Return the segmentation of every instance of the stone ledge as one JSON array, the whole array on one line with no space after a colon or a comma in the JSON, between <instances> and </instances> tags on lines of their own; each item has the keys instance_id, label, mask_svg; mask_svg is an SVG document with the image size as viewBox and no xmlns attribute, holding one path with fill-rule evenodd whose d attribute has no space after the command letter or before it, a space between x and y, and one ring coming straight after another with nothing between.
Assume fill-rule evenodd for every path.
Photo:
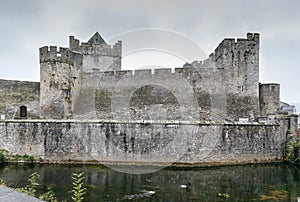
<instances>
[{"instance_id":1,"label":"stone ledge","mask_svg":"<svg viewBox=\"0 0 300 202\"><path fill-rule=\"evenodd\" d=\"M242 125L249 126L253 125L257 126L262 125L270 125L272 126L281 125L277 122L230 122L226 121L222 122L210 121L189 121L167 120L115 120L93 119L89 120L79 119L63 119L59 120L53 119L17 119L19 120L13 119L8 119L6 120L0 120L0 123L72 123L101 124L110 124L108 123L117 124L149 124L160 125L164 124L169 125Z\"/></svg>"}]
</instances>

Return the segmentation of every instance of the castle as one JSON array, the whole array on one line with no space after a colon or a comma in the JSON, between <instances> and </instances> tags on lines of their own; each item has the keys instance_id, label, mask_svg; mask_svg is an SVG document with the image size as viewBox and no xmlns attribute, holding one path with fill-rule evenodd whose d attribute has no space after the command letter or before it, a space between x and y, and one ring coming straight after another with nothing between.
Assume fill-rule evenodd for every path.
<instances>
[{"instance_id":1,"label":"castle","mask_svg":"<svg viewBox=\"0 0 300 202\"><path fill-rule=\"evenodd\" d=\"M86 44L71 36L69 38L69 47L65 48L53 46L40 48L40 82L27 82L0 80L1 97L0 104L0 114L7 119L21 118L36 119L74 119L78 118L101 119L114 119L118 113L119 118L145 120L154 119L161 119L174 120L183 119L183 116L202 120L212 120L220 118L226 120L236 121L240 119L255 121L264 117L274 118L280 111L280 85L275 83L265 84L259 83L259 33L248 33L246 38L236 39L224 39L206 61L195 61L174 69L134 70L121 70L122 48L122 42L118 41L112 46L107 44L97 31ZM120 100L125 99L128 106L122 106L112 107L113 97ZM192 108L184 97L188 97L187 90L191 91L195 102ZM177 86L184 86L183 82L189 89L181 89ZM182 115L180 111L184 110L188 114ZM163 117L158 116L163 109ZM120 117L123 113L127 113L125 117Z\"/></svg>"},{"instance_id":2,"label":"castle","mask_svg":"<svg viewBox=\"0 0 300 202\"><path fill-rule=\"evenodd\" d=\"M224 39L215 50L206 60L187 63L178 68L160 69L121 70L122 48L121 40L112 46L107 44L97 32L86 44L70 36L69 48L45 47L40 48L40 82L29 82L0 80L0 147L13 154L24 155L31 155L43 162L80 162L108 164L149 165L168 165L175 163L190 165L216 165L261 162L279 162L283 160L285 149L295 142L297 134L298 116L293 114L292 106L280 102L280 85L275 83L265 84L259 83L259 34L248 33L246 38L238 39Z\"/></svg>"}]
</instances>

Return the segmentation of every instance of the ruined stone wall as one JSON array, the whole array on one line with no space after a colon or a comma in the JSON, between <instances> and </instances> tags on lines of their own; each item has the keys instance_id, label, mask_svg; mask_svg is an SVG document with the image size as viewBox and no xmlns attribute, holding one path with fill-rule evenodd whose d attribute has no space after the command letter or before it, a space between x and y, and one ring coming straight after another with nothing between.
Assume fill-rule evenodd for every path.
<instances>
[{"instance_id":1,"label":"ruined stone wall","mask_svg":"<svg viewBox=\"0 0 300 202\"><path fill-rule=\"evenodd\" d=\"M29 119L39 118L39 112L40 112L39 108L40 82L19 81L11 80L0 80L0 114L5 116L6 119L20 118L20 106L27 106L27 114Z\"/></svg>"},{"instance_id":2,"label":"ruined stone wall","mask_svg":"<svg viewBox=\"0 0 300 202\"><path fill-rule=\"evenodd\" d=\"M226 123L224 124L212 124L208 122L197 123L185 122L126 122L104 121L84 122L86 121L41 121L36 122L26 121L10 121L0 122L0 148L5 149L15 154L23 154L32 155L37 159L41 158L47 161L69 162L70 161L93 162L129 163L140 164L162 164L174 162L180 163L211 164L223 164L278 161L282 160L283 150L285 146L287 126L276 124L261 124L257 123L247 124Z\"/></svg>"}]
</instances>

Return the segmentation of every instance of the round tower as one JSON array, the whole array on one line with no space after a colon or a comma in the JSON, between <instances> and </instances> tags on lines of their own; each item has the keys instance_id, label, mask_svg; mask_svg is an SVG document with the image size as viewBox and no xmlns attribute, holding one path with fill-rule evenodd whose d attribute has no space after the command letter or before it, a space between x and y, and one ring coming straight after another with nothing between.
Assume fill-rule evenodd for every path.
<instances>
[{"instance_id":1,"label":"round tower","mask_svg":"<svg viewBox=\"0 0 300 202\"><path fill-rule=\"evenodd\" d=\"M280 106L280 84L274 83L270 83L268 84L259 84L259 94L260 108L261 116L266 117L270 114L274 114L275 113L279 110Z\"/></svg>"}]
</instances>

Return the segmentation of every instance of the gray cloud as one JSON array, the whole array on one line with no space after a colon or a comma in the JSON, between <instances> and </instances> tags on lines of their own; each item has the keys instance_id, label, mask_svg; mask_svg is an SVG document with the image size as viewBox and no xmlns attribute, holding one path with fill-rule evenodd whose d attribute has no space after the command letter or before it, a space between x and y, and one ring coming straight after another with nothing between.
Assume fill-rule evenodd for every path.
<instances>
[{"instance_id":1,"label":"gray cloud","mask_svg":"<svg viewBox=\"0 0 300 202\"><path fill-rule=\"evenodd\" d=\"M264 82L280 82L282 86L282 101L300 102L300 95L297 95L298 87L297 77L300 73L296 60L300 55L298 35L300 37L300 14L298 10L300 6L300 1L296 0L283 1L279 0L209 0L190 0L186 1L180 0L124 0L120 1L88 0L84 1L74 0L30 0L26 1L20 0L1 1L0 12L0 29L1 33L0 42L2 46L0 53L0 77L25 80L39 80L38 48L45 45L67 46L68 35L73 35L85 42L97 30L104 38L108 39L120 33L140 28L158 28L169 29L183 34L193 40L208 53L212 51L224 37L245 37L246 32L259 32L261 36L261 65L260 80Z\"/></svg>"}]
</instances>

